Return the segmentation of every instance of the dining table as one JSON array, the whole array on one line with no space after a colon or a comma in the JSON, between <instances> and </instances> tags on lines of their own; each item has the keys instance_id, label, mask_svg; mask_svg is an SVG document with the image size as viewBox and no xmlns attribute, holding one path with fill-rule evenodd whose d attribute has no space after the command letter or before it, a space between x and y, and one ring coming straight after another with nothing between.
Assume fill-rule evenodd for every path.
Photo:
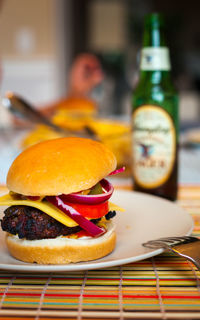
<instances>
[{"instance_id":1,"label":"dining table","mask_svg":"<svg viewBox=\"0 0 200 320\"><path fill-rule=\"evenodd\" d=\"M86 320L93 319L100 320L117 319L121 320L136 319L200 319L200 271L189 261L171 252L165 251L159 254L132 262L95 269L68 271L57 271L56 268L50 272L10 270L6 268L0 269L0 319L13 320L25 319L46 320L71 319ZM184 209L192 218L194 225L192 235L200 238L200 150L198 146L180 148L179 165L179 175L178 198L174 205ZM6 192L5 180L7 171L10 164L19 151L16 136L20 137L21 133L15 135L11 132L2 133L0 139L1 154L0 165L0 193ZM126 190L134 193L131 177L118 178L114 176L113 183L116 190ZM140 233L144 231L142 226Z\"/></svg>"}]
</instances>

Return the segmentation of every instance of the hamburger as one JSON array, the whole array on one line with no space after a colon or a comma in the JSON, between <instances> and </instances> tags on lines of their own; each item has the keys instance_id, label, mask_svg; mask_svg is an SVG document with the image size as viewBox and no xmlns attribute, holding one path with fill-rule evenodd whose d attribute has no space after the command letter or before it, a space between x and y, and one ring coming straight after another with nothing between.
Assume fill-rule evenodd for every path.
<instances>
[{"instance_id":1,"label":"hamburger","mask_svg":"<svg viewBox=\"0 0 200 320\"><path fill-rule=\"evenodd\" d=\"M104 178L111 173L116 173L116 159L112 152L103 144L89 139L73 137L66 137L45 141L32 146L23 151L13 162L8 172L7 179L8 194L0 197L0 205L9 207L4 211L4 216L1 222L1 227L6 233L6 242L8 249L12 256L25 262L44 264L64 264L97 259L109 254L115 248L116 236L112 219L119 207L109 202L113 189L109 181Z\"/></svg>"}]
</instances>

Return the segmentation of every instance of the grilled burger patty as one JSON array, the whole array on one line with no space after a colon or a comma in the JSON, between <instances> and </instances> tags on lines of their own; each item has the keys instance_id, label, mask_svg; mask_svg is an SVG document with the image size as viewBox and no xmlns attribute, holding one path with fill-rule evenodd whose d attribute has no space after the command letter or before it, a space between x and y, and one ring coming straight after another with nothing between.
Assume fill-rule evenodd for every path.
<instances>
[{"instance_id":1,"label":"grilled burger patty","mask_svg":"<svg viewBox=\"0 0 200 320\"><path fill-rule=\"evenodd\" d=\"M68 227L59 222L37 208L26 206L20 205L22 206L12 206L6 209L4 212L5 215L1 221L1 226L3 230L10 233L14 235L18 234L19 239L25 238L28 240L36 240L42 239L55 238L59 236L64 235L64 236L76 233L82 230L81 226ZM106 215L106 219L108 220L116 214L115 211L111 211ZM96 224L100 219L92 219L91 221Z\"/></svg>"}]
</instances>

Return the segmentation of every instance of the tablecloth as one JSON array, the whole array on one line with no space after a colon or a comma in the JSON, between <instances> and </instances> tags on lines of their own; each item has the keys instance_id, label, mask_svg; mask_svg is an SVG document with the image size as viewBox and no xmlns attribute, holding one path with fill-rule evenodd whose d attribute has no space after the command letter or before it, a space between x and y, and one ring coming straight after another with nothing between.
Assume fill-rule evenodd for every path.
<instances>
[{"instance_id":1,"label":"tablecloth","mask_svg":"<svg viewBox=\"0 0 200 320\"><path fill-rule=\"evenodd\" d=\"M93 270L80 272L41 274L15 273L0 271L0 319L34 319L38 320L73 319L121 319L200 319L200 272L189 262L171 253L164 253L155 257L134 263L121 266L98 270ZM179 198L178 203L191 214L195 222L194 235L200 236L200 185L185 185L179 187Z\"/></svg>"}]
</instances>

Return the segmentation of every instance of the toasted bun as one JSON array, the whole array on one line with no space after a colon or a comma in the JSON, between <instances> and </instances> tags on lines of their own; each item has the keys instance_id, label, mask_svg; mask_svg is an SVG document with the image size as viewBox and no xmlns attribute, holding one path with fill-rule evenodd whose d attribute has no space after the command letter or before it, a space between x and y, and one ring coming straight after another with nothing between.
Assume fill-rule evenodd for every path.
<instances>
[{"instance_id":1,"label":"toasted bun","mask_svg":"<svg viewBox=\"0 0 200 320\"><path fill-rule=\"evenodd\" d=\"M71 97L73 96L69 97L68 98L61 101L57 104L57 109L63 110L74 111L80 111L80 112L84 110L84 111L93 112L97 109L95 102L84 97L85 98L77 97Z\"/></svg>"},{"instance_id":2,"label":"toasted bun","mask_svg":"<svg viewBox=\"0 0 200 320\"><path fill-rule=\"evenodd\" d=\"M60 237L55 239L35 240L22 240L15 236L7 234L6 238L6 242L11 255L17 259L25 262L43 264L65 264L78 262L83 261L88 261L100 258L112 252L115 246L116 240L116 236L115 232L113 228L112 228L101 237L92 239L92 238L82 240L76 239L69 239Z\"/></svg>"},{"instance_id":3,"label":"toasted bun","mask_svg":"<svg viewBox=\"0 0 200 320\"><path fill-rule=\"evenodd\" d=\"M77 192L90 188L116 168L116 159L114 155L106 146L101 143L88 139L72 137L62 138L45 141L32 146L24 151L15 159L10 168L7 177L7 186L9 190L23 195L38 196L66 194Z\"/></svg>"}]
</instances>

